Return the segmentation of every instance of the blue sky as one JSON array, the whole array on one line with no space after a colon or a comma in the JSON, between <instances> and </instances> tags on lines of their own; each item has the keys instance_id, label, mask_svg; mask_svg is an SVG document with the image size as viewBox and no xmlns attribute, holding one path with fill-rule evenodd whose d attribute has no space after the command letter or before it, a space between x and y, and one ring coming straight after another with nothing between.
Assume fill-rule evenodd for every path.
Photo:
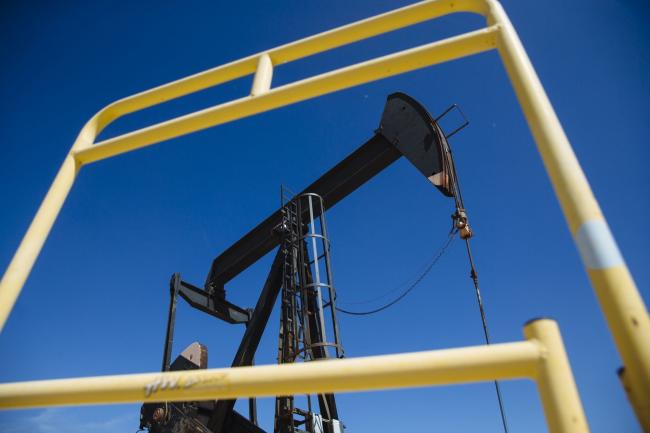
<instances>
[{"instance_id":1,"label":"blue sky","mask_svg":"<svg viewBox=\"0 0 650 433\"><path fill-rule=\"evenodd\" d=\"M377 124L386 96L397 90L411 94L435 114L454 102L461 105L472 125L452 139L466 203L476 235L473 245L493 338L497 342L520 340L523 322L544 315L559 321L592 432L640 432L614 372L621 364L524 120L497 54L491 52L358 87L183 137L87 167L81 172L0 339L0 382L153 371L160 367L170 276L174 271L200 286L214 257L277 207L280 183L299 191L370 137ZM93 113L115 99L269 48L410 3L382 1L283 2L267 2L16 2L3 4L0 16L0 156L5 163L0 173L0 265L5 268L78 131ZM650 177L647 170L650 102L650 38L648 5L641 0L624 2L588 1L504 2L582 164L644 298L649 303L648 234L642 217L649 213ZM372 298L414 279L446 237L452 206L406 160L400 160L328 213L335 283L342 306ZM340 327L348 357L482 344L482 332L463 248L457 242L416 290L401 303L383 313L363 318L341 316ZM491 384L477 384L452 387L339 395L339 412L349 431L502 431ZM276 68L274 86L482 26L480 18L458 14ZM1 432L95 431L110 432L136 431L139 405L110 406L1 412ZM179 305L175 353L196 339L208 345L211 368L229 365L243 331ZM105 138L246 94L251 84L250 77L118 120L101 135ZM503 391L511 432L544 432L546 427L533 383L506 382ZM227 286L229 299L243 306L253 306L271 260L266 257ZM257 356L258 363L274 363L278 318L275 312ZM272 431L271 399L260 404L262 426Z\"/></svg>"}]
</instances>

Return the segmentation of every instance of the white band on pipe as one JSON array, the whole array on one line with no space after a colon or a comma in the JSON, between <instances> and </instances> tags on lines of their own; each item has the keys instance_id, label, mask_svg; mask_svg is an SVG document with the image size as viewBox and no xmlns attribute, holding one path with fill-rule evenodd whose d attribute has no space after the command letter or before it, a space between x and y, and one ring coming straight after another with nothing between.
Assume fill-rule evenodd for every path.
<instances>
[{"instance_id":1,"label":"white band on pipe","mask_svg":"<svg viewBox=\"0 0 650 433\"><path fill-rule=\"evenodd\" d=\"M592 269L602 269L625 264L624 263L622 256L608 226L605 221L599 219L587 221L577 230L576 237L576 241L578 249L586 267Z\"/></svg>"}]
</instances>

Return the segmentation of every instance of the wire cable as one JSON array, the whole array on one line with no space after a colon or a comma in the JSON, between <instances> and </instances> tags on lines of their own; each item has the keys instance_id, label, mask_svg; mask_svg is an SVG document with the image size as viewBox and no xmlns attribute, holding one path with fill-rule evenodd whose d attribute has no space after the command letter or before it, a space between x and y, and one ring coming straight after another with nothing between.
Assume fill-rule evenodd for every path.
<instances>
[{"instance_id":1,"label":"wire cable","mask_svg":"<svg viewBox=\"0 0 650 433\"><path fill-rule=\"evenodd\" d=\"M470 276L474 285L477 302L481 317L485 341L487 345L491 345L491 339L489 333L486 316L483 304L478 280L478 276L475 268L470 246L469 238L464 240L465 241L470 267ZM505 433L509 433L509 431L501 392L499 382L495 380L494 383L503 426Z\"/></svg>"},{"instance_id":2,"label":"wire cable","mask_svg":"<svg viewBox=\"0 0 650 433\"><path fill-rule=\"evenodd\" d=\"M456 214L451 218L461 218L465 211L464 204L454 160L452 154L451 148L446 140L442 140L444 153L443 158L443 167L448 169L452 184L452 189L456 206ZM470 246L470 240L472 233L468 226L465 236L460 235L465 241L470 269L470 276L473 282L478 306L482 323L485 341L487 345L491 345L491 341L488 329L487 320L480 290L478 279ZM499 381L494 381L497 399L504 431L504 433L509 433L503 400L500 388ZM463 224L468 224L465 215ZM456 220L454 224L456 227Z\"/></svg>"},{"instance_id":3,"label":"wire cable","mask_svg":"<svg viewBox=\"0 0 650 433\"><path fill-rule=\"evenodd\" d=\"M367 311L352 311L336 307L336 310L345 314L357 316L362 316L374 314L383 311L396 304L403 299L418 286L425 277L444 254L452 243L455 238L456 231L452 229L449 234L446 240L442 246L429 264L425 269L411 285L396 298L390 302L378 308Z\"/></svg>"}]
</instances>

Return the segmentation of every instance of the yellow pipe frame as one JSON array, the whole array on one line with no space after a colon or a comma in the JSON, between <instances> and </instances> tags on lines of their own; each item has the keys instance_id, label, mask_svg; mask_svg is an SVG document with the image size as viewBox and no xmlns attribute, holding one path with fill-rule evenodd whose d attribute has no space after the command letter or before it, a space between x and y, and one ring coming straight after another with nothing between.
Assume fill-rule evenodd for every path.
<instances>
[{"instance_id":1,"label":"yellow pipe frame","mask_svg":"<svg viewBox=\"0 0 650 433\"><path fill-rule=\"evenodd\" d=\"M112 103L100 111L86 123L72 147L0 282L0 330L3 327L80 169L84 165L186 134L354 86L493 49L498 50L533 135L570 229L623 361L628 393L644 431L650 432L650 317L574 153L528 57L513 27L497 0L428 0L325 32L166 84ZM486 18L486 28L353 65L275 88L270 88L274 67L344 45L457 12L478 13ZM250 96L215 106L96 143L95 139L108 124L124 115L255 73Z\"/></svg>"},{"instance_id":2,"label":"yellow pipe frame","mask_svg":"<svg viewBox=\"0 0 650 433\"><path fill-rule=\"evenodd\" d=\"M524 329L526 341L493 345L317 362L233 368L125 375L12 383L0 385L0 409L89 404L210 400L318 393L349 392L490 381L500 379L531 379L536 381L550 433L588 433L589 429L557 324L547 318L528 323Z\"/></svg>"}]
</instances>

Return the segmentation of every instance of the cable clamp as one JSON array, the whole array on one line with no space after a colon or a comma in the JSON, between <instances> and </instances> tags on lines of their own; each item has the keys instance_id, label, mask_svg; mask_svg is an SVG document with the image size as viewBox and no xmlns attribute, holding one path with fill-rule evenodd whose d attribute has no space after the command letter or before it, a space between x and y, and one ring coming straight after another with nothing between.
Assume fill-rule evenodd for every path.
<instances>
[{"instance_id":1,"label":"cable clamp","mask_svg":"<svg viewBox=\"0 0 650 433\"><path fill-rule=\"evenodd\" d=\"M461 239L465 240L473 237L473 232L470 228L466 211L462 208L457 208L456 212L451 216L453 221L454 226L459 232Z\"/></svg>"}]
</instances>

